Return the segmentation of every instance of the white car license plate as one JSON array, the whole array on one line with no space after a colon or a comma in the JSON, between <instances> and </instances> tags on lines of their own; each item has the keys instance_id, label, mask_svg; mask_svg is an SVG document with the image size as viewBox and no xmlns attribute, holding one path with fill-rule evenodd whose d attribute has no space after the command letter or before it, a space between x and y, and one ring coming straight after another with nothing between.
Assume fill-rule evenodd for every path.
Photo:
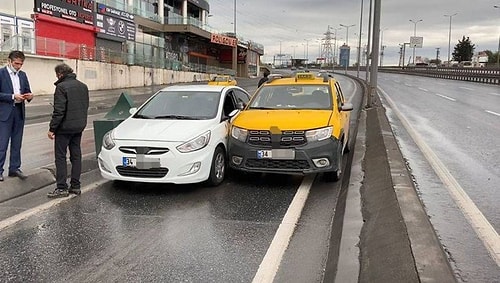
<instances>
[{"instance_id":1,"label":"white car license plate","mask_svg":"<svg viewBox=\"0 0 500 283\"><path fill-rule=\"evenodd\" d=\"M295 150L293 149L274 149L270 150L257 150L257 158L260 159L279 159L283 160L283 159L287 160L291 160L295 159Z\"/></svg>"},{"instance_id":2,"label":"white car license plate","mask_svg":"<svg viewBox=\"0 0 500 283\"><path fill-rule=\"evenodd\" d=\"M123 157L122 159L122 163L124 167L136 167L136 158L128 157Z\"/></svg>"}]
</instances>

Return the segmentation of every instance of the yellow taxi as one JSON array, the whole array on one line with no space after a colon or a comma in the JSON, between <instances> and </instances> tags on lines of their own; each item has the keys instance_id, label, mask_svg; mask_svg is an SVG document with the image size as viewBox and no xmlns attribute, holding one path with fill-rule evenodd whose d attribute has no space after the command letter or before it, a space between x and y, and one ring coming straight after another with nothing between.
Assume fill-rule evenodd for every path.
<instances>
[{"instance_id":1,"label":"yellow taxi","mask_svg":"<svg viewBox=\"0 0 500 283\"><path fill-rule=\"evenodd\" d=\"M229 164L233 169L250 172L278 173L283 174L298 174L302 175L322 172L328 181L338 181L341 175L342 159L344 152L348 151L349 124L350 112L353 108L352 104L346 101L341 89L340 85L336 79L327 74L320 78L309 72L300 72L288 78L272 78L260 87L247 105L235 118L232 123L228 143Z\"/></svg>"},{"instance_id":2,"label":"yellow taxi","mask_svg":"<svg viewBox=\"0 0 500 283\"><path fill-rule=\"evenodd\" d=\"M235 86L237 85L237 81L232 76L228 75L217 75L208 82L208 85L218 85Z\"/></svg>"}]
</instances>

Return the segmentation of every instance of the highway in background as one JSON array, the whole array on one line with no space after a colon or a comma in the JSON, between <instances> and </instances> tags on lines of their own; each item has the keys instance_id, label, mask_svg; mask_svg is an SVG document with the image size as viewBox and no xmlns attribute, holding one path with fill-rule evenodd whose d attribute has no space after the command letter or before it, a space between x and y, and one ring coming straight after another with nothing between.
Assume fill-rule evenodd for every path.
<instances>
[{"instance_id":1,"label":"highway in background","mask_svg":"<svg viewBox=\"0 0 500 283\"><path fill-rule=\"evenodd\" d=\"M500 239L497 232L500 228L500 153L499 149L500 133L500 86L404 75L379 73L379 88L381 97L396 138L413 176L418 192L453 267L458 280L465 282L500 282L499 251Z\"/></svg>"}]
</instances>

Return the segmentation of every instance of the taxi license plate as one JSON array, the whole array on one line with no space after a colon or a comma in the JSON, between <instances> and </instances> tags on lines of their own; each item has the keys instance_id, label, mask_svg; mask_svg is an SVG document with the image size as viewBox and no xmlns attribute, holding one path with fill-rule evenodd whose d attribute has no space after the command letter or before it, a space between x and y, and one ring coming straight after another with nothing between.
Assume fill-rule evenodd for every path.
<instances>
[{"instance_id":1,"label":"taxi license plate","mask_svg":"<svg viewBox=\"0 0 500 283\"><path fill-rule=\"evenodd\" d=\"M257 150L257 158L260 159L277 159L286 160L295 159L295 150L293 149L273 149L271 150Z\"/></svg>"},{"instance_id":2,"label":"taxi license plate","mask_svg":"<svg viewBox=\"0 0 500 283\"><path fill-rule=\"evenodd\" d=\"M122 160L122 165L125 167L136 167L136 158L128 157L123 157Z\"/></svg>"}]
</instances>

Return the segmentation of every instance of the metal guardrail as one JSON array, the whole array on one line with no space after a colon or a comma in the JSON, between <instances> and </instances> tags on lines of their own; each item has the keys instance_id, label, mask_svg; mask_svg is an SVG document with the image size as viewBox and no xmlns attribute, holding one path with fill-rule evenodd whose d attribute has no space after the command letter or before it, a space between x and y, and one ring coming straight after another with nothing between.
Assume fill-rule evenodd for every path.
<instances>
[{"instance_id":1,"label":"metal guardrail","mask_svg":"<svg viewBox=\"0 0 500 283\"><path fill-rule=\"evenodd\" d=\"M492 84L500 85L500 68L466 68L444 67L379 67L379 72L397 73L402 74L416 75L436 78L457 80L474 82Z\"/></svg>"}]
</instances>

